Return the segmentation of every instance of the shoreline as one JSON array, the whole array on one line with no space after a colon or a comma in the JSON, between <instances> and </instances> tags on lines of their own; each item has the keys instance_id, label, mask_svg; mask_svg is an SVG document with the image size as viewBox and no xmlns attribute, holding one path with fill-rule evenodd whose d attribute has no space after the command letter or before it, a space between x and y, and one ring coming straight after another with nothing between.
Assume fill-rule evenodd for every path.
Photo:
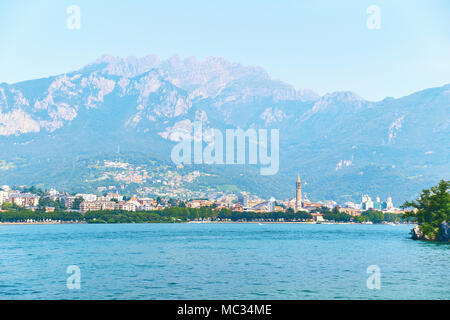
<instances>
[{"instance_id":1,"label":"shoreline","mask_svg":"<svg viewBox=\"0 0 450 320\"><path fill-rule=\"evenodd\" d=\"M258 221L187 221L185 222L174 222L177 224L258 224L262 225L267 224L295 224L318 225L389 225L393 226L404 225L409 225L413 226L417 223L396 223L398 224L381 223L375 224L347 222L311 222L289 221L285 222L275 221L271 222L265 221L264 222ZM21 225L56 225L79 224L94 225L97 223L75 222L57 222L54 221L50 222L0 222L0 226ZM163 223L168 224L175 224L168 222L146 222L144 223L101 223L102 225L109 224L159 224Z\"/></svg>"},{"instance_id":2,"label":"shoreline","mask_svg":"<svg viewBox=\"0 0 450 320\"><path fill-rule=\"evenodd\" d=\"M84 222L0 222L0 226L5 225L5 226L8 225L52 225L71 224L88 224Z\"/></svg>"}]
</instances>

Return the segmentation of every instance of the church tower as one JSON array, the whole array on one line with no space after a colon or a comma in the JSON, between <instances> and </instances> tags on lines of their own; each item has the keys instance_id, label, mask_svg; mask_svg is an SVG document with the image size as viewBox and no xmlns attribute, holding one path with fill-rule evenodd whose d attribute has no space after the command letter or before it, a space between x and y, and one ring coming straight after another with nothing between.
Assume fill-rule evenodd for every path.
<instances>
[{"instance_id":1,"label":"church tower","mask_svg":"<svg viewBox=\"0 0 450 320\"><path fill-rule=\"evenodd\" d=\"M300 177L300 175L298 175L298 178L296 184L296 209L297 211L301 209L302 207L302 183Z\"/></svg>"}]
</instances>

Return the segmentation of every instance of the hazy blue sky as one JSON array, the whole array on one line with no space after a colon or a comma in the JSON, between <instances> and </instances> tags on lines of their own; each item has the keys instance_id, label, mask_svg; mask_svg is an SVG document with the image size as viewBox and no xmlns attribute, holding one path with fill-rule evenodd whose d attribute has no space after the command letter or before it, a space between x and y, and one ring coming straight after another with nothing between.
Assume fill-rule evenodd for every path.
<instances>
[{"instance_id":1,"label":"hazy blue sky","mask_svg":"<svg viewBox=\"0 0 450 320\"><path fill-rule=\"evenodd\" d=\"M338 90L350 90L370 100L377 100L387 96L401 96L426 88L450 83L450 0L391 0L319 1L245 0L165 1L59 0L0 0L0 82L10 83L62 73L82 67L106 53L119 56L143 56L153 52L164 59L178 53L181 57L195 56L199 58L218 56L247 65L258 65L263 67L274 77L292 84L297 88L310 88L321 94ZM66 25L68 6L75 4L81 8L81 29L71 31ZM365 11L371 5L377 5L381 10L381 28L373 30L365 25L370 15Z\"/></svg>"}]
</instances>

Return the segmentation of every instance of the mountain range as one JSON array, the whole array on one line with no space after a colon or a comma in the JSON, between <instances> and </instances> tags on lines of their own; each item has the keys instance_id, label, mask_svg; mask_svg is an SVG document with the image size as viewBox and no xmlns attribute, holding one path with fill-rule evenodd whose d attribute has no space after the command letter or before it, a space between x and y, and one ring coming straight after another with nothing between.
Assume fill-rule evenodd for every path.
<instances>
[{"instance_id":1,"label":"mountain range","mask_svg":"<svg viewBox=\"0 0 450 320\"><path fill-rule=\"evenodd\" d=\"M199 170L208 174L196 182L195 188L244 190L266 197L288 198L294 196L297 173L301 174L307 196L312 200L359 201L362 194L385 197L392 196L396 204L416 196L421 189L449 177L450 85L427 89L397 99L389 97L377 102L368 101L351 92L334 92L321 96L310 90L299 90L284 82L273 79L263 68L246 66L215 57L199 61L194 58L181 59L177 56L162 61L154 54L141 58L122 58L105 55L82 69L55 76L12 84L0 83L0 184L39 184L43 186L82 190L91 188L85 174L91 163L115 158L143 164L149 158L149 165L168 165L174 170ZM195 120L201 120L206 128L280 129L280 171L274 176L260 176L258 168L248 165L194 165L178 169L170 160L171 149L185 135L191 135ZM136 188L153 183L143 180Z\"/></svg>"}]
</instances>

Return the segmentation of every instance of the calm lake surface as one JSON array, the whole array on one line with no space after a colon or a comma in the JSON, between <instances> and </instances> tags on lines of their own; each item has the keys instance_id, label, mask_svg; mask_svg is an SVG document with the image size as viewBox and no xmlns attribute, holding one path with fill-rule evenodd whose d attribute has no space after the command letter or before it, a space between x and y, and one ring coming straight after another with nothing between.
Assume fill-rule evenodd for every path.
<instances>
[{"instance_id":1,"label":"calm lake surface","mask_svg":"<svg viewBox=\"0 0 450 320\"><path fill-rule=\"evenodd\" d=\"M0 225L0 299L450 299L449 269L450 263L450 245L412 241L407 237L412 226L366 225L242 224L130 224L122 225ZM77 265L81 271L81 290L69 290L65 284L69 276L66 272L69 265ZM370 265L377 265L381 271L381 289L369 290L366 283L369 276L366 271Z\"/></svg>"}]
</instances>

